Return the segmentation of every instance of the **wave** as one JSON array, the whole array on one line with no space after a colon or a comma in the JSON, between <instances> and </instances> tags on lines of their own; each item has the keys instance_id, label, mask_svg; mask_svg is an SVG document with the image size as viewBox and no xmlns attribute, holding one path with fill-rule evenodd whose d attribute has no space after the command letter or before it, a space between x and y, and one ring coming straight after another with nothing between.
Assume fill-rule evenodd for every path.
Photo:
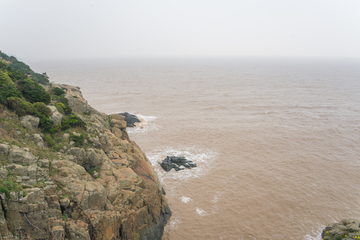
<instances>
[{"instance_id":1,"label":"wave","mask_svg":"<svg viewBox=\"0 0 360 240\"><path fill-rule=\"evenodd\" d=\"M192 201L192 199L188 197L182 196L181 200L182 200L183 203L187 203L191 201Z\"/></svg>"},{"instance_id":2,"label":"wave","mask_svg":"<svg viewBox=\"0 0 360 240\"><path fill-rule=\"evenodd\" d=\"M197 214L201 216L205 216L208 215L206 211L202 210L203 209L196 208L196 210Z\"/></svg>"},{"instance_id":3,"label":"wave","mask_svg":"<svg viewBox=\"0 0 360 240\"><path fill-rule=\"evenodd\" d=\"M179 219L171 219L169 223L170 230L171 229L173 229L177 227L181 222Z\"/></svg>"}]
</instances>

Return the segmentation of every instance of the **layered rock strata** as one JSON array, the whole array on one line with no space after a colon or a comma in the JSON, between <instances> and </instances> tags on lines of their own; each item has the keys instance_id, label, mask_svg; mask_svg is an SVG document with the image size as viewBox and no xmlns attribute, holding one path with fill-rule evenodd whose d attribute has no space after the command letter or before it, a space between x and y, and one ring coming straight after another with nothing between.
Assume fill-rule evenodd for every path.
<instances>
[{"instance_id":1,"label":"layered rock strata","mask_svg":"<svg viewBox=\"0 0 360 240\"><path fill-rule=\"evenodd\" d=\"M26 239L161 239L164 227L171 215L165 196L165 192L158 179L157 175L146 156L134 141L130 140L126 130L126 123L123 116L115 115L109 116L96 110L89 106L78 88L66 85L55 85L67 89L67 96L71 107L83 121L87 122L87 131L91 138L92 147L84 148L74 147L60 150L56 159L40 159L32 154L29 149L8 144L0 144L0 157L5 160L6 164L0 168L0 177L7 178L9 173L16 175L16 182L21 185L23 190L19 192L1 193L0 198L0 234L3 239L14 239L18 237ZM82 115L83 111L90 115Z\"/></svg>"}]
</instances>

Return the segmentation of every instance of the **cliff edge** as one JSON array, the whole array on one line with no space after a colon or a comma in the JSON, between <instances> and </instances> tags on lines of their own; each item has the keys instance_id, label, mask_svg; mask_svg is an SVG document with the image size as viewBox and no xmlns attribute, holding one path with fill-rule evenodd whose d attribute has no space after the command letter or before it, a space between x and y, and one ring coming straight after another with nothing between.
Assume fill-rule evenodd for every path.
<instances>
[{"instance_id":1,"label":"cliff edge","mask_svg":"<svg viewBox=\"0 0 360 240\"><path fill-rule=\"evenodd\" d=\"M134 141L130 140L126 130L126 123L124 117L117 115L107 115L92 108L83 97L79 88L67 85L54 84L43 86L48 92L52 89L60 89L64 91L64 96L72 110L72 115L64 121L65 114L59 111L59 106L51 106L54 101L46 106L50 109L49 116L53 124L49 131L53 131L50 137L38 128L39 124L45 129L46 121L30 115L22 116L2 105L0 107L0 129L2 136L0 146L0 205L0 231L1 239L139 239L161 239L164 227L171 215L162 187L155 172L146 156ZM81 127L71 127L64 131L58 131L59 127L83 122ZM62 105L65 112L67 106ZM9 99L8 106L12 106Z\"/></svg>"}]
</instances>

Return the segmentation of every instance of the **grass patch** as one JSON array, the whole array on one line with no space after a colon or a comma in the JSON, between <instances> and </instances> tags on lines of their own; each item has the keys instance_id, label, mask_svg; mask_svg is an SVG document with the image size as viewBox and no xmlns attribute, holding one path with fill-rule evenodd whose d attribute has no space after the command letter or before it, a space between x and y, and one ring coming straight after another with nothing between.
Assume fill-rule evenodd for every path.
<instances>
[{"instance_id":1,"label":"grass patch","mask_svg":"<svg viewBox=\"0 0 360 240\"><path fill-rule=\"evenodd\" d=\"M21 185L15 182L15 178L9 171L9 176L5 179L1 179L0 182L0 193L5 193L7 199L11 198L10 197L10 192L20 192L22 189Z\"/></svg>"},{"instance_id":2,"label":"grass patch","mask_svg":"<svg viewBox=\"0 0 360 240\"><path fill-rule=\"evenodd\" d=\"M93 175L94 172L100 172L100 167L97 167L87 170L88 173L92 175Z\"/></svg>"}]
</instances>

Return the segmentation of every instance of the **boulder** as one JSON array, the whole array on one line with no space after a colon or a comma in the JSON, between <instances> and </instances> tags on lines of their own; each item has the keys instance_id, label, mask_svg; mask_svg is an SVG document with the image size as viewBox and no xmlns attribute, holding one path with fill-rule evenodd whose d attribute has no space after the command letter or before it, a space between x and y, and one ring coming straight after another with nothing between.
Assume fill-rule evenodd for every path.
<instances>
[{"instance_id":1,"label":"boulder","mask_svg":"<svg viewBox=\"0 0 360 240\"><path fill-rule=\"evenodd\" d=\"M5 144L0 144L0 154L8 155L10 151L10 149L11 149L9 145Z\"/></svg>"},{"instance_id":2,"label":"boulder","mask_svg":"<svg viewBox=\"0 0 360 240\"><path fill-rule=\"evenodd\" d=\"M6 179L8 175L8 170L7 170L4 168L0 168L0 176L2 179Z\"/></svg>"},{"instance_id":3,"label":"boulder","mask_svg":"<svg viewBox=\"0 0 360 240\"><path fill-rule=\"evenodd\" d=\"M90 240L89 230L88 228L88 224L80 220L76 220L68 219L66 222L66 238L69 239L73 240L77 239Z\"/></svg>"},{"instance_id":4,"label":"boulder","mask_svg":"<svg viewBox=\"0 0 360 240\"><path fill-rule=\"evenodd\" d=\"M87 112L91 110L86 100L84 99L83 98L79 88L78 89L74 88L69 91L68 92L65 96L69 101L69 104L73 111L74 112L80 113Z\"/></svg>"},{"instance_id":5,"label":"boulder","mask_svg":"<svg viewBox=\"0 0 360 240\"><path fill-rule=\"evenodd\" d=\"M63 117L63 114L59 113L61 112L56 111L50 116L50 120L54 121L54 126L62 123L61 122L61 121Z\"/></svg>"},{"instance_id":6,"label":"boulder","mask_svg":"<svg viewBox=\"0 0 360 240\"><path fill-rule=\"evenodd\" d=\"M112 114L111 116L112 120L115 120L126 121L125 118L125 116L116 114Z\"/></svg>"},{"instance_id":7,"label":"boulder","mask_svg":"<svg viewBox=\"0 0 360 240\"><path fill-rule=\"evenodd\" d=\"M84 164L85 150L82 148L77 147L73 147L73 148L68 149L66 153L68 155L73 155L75 157L73 161L78 164L82 166Z\"/></svg>"},{"instance_id":8,"label":"boulder","mask_svg":"<svg viewBox=\"0 0 360 240\"><path fill-rule=\"evenodd\" d=\"M120 120L112 119L112 123L114 124L114 127L121 129L123 129L127 127L127 122L125 121Z\"/></svg>"},{"instance_id":9,"label":"boulder","mask_svg":"<svg viewBox=\"0 0 360 240\"><path fill-rule=\"evenodd\" d=\"M184 170L185 167L190 169L194 167L197 167L197 165L191 161L187 160L186 159L185 157L181 156L180 157L174 156L168 156L161 162L159 162L159 163L165 171L170 171L173 167L176 171L183 170Z\"/></svg>"},{"instance_id":10,"label":"boulder","mask_svg":"<svg viewBox=\"0 0 360 240\"><path fill-rule=\"evenodd\" d=\"M354 240L358 238L354 238L358 236L359 236L360 228L360 220L350 219L343 219L341 222L337 223L332 223L330 224L323 230L321 235L323 240L334 240L341 239Z\"/></svg>"},{"instance_id":11,"label":"boulder","mask_svg":"<svg viewBox=\"0 0 360 240\"><path fill-rule=\"evenodd\" d=\"M96 153L95 149L89 148L91 149L87 149L86 154L85 161L83 165L84 168L88 170L95 167L100 165L104 157L100 154Z\"/></svg>"},{"instance_id":12,"label":"boulder","mask_svg":"<svg viewBox=\"0 0 360 240\"><path fill-rule=\"evenodd\" d=\"M47 107L51 110L50 119L50 120L54 121L54 126L58 124L61 124L61 119L62 121L63 114L60 113L55 106L49 106Z\"/></svg>"},{"instance_id":13,"label":"boulder","mask_svg":"<svg viewBox=\"0 0 360 240\"><path fill-rule=\"evenodd\" d=\"M32 129L30 130L34 129L37 129L39 125L40 121L41 120L37 117L29 115L24 116L20 117L20 121L22 126L25 128Z\"/></svg>"},{"instance_id":14,"label":"boulder","mask_svg":"<svg viewBox=\"0 0 360 240\"><path fill-rule=\"evenodd\" d=\"M44 145L43 138L39 135L41 134L36 134L38 133L34 134L34 139L36 143L39 147L44 147Z\"/></svg>"},{"instance_id":15,"label":"boulder","mask_svg":"<svg viewBox=\"0 0 360 240\"><path fill-rule=\"evenodd\" d=\"M127 127L135 127L135 123L140 122L140 121L136 115L131 114L127 112L123 113L119 113L116 115L120 115L125 117L125 121L127 122Z\"/></svg>"}]
</instances>

